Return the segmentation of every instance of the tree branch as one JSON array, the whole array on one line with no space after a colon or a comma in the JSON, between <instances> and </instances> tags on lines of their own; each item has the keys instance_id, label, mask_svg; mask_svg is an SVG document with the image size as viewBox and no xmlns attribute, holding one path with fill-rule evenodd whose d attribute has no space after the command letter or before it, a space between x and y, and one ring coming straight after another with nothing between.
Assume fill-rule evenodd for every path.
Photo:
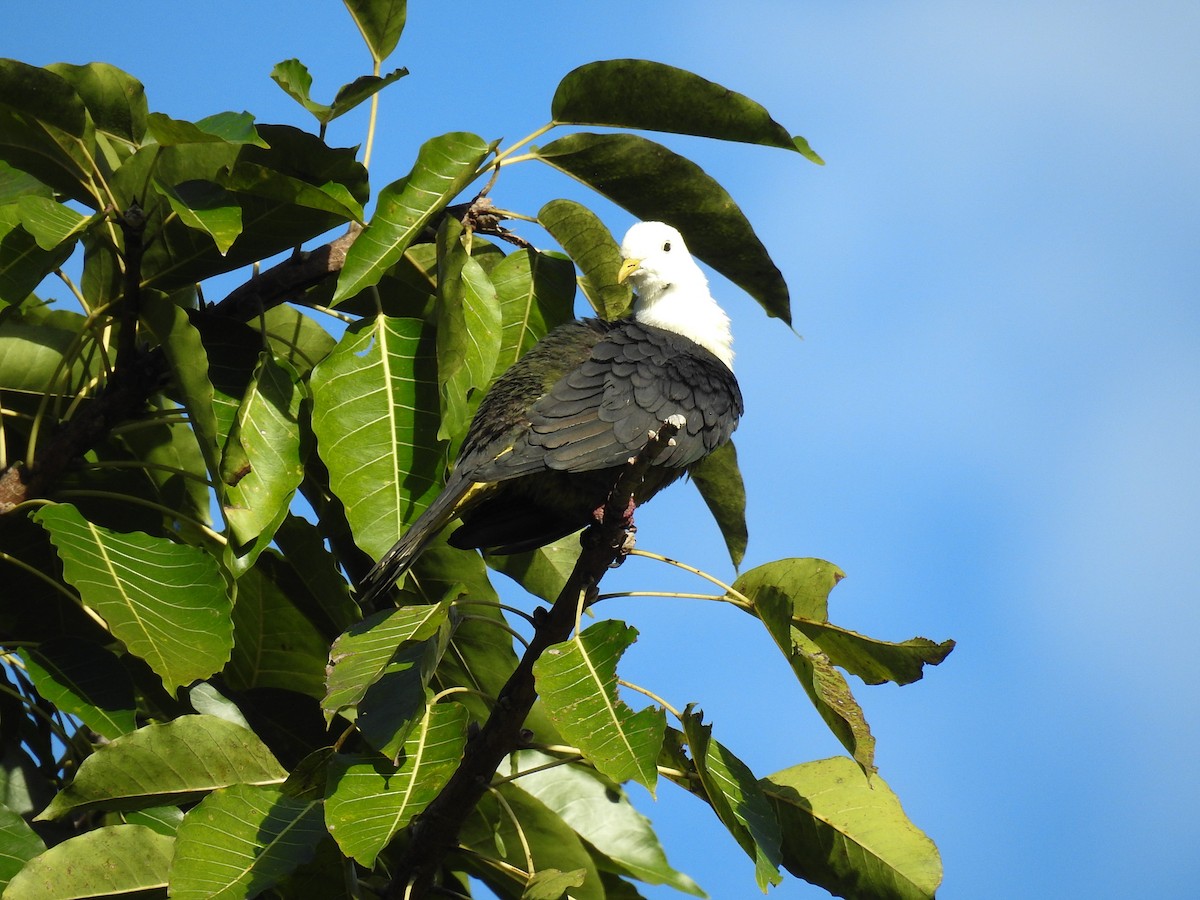
<instances>
[{"instance_id":1,"label":"tree branch","mask_svg":"<svg viewBox=\"0 0 1200 900\"><path fill-rule=\"evenodd\" d=\"M532 639L501 692L484 726L468 740L462 761L440 793L410 826L408 843L399 859L395 875L383 896L416 900L428 896L436 875L449 852L456 848L463 824L487 790L504 758L529 743L523 727L537 696L532 666L550 646L568 640L574 627L581 602L585 608L596 600L598 585L605 572L628 552L627 537L632 526L634 491L657 455L672 442L678 426L664 422L657 433L648 434L648 444L625 468L605 503L602 520L586 529L581 536L582 551L562 591L549 610L539 610Z\"/></svg>"}]
</instances>

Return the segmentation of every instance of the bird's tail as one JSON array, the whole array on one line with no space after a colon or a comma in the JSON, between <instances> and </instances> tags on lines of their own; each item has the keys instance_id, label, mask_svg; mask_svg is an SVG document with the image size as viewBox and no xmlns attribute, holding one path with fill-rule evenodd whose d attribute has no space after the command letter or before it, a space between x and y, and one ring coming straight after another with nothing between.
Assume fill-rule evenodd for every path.
<instances>
[{"instance_id":1,"label":"bird's tail","mask_svg":"<svg viewBox=\"0 0 1200 900\"><path fill-rule=\"evenodd\" d=\"M432 539L458 514L463 502L478 486L465 479L457 479L452 475L446 486L429 507L411 524L407 530L379 560L363 579L358 588L359 602L366 608L372 608L381 595L390 589L407 570Z\"/></svg>"}]
</instances>

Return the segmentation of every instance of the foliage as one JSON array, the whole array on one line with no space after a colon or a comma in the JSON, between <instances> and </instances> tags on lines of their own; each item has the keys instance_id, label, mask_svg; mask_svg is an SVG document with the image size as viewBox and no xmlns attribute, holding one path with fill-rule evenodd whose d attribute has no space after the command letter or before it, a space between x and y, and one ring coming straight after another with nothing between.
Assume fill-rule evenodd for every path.
<instances>
[{"instance_id":1,"label":"foliage","mask_svg":"<svg viewBox=\"0 0 1200 900\"><path fill-rule=\"evenodd\" d=\"M874 771L873 738L844 673L907 685L950 653L952 642L883 642L830 624L826 599L842 573L823 560L786 559L752 569L713 596L759 619L848 755L756 777L695 710L656 702L635 712L622 698L617 669L637 630L611 618L581 629L580 573L611 562L569 540L521 557L482 557L434 544L384 610L360 609L351 587L434 497L485 387L549 329L571 317L577 284L597 316L618 316L629 304L615 241L592 210L556 199L533 216L566 252L537 249L507 232L493 200L508 165L546 163L642 217L675 224L699 257L755 297L768 315L790 321L787 287L746 218L723 188L686 158L629 128L760 144L821 160L751 100L684 71L639 59L593 62L567 74L552 97L548 126L510 147L466 132L430 137L407 174L372 190L365 155L325 142L329 123L408 74L380 70L402 35L407 7L397 0L345 0L367 44L372 70L323 103L311 98L309 70L296 58L279 63L270 76L315 118L315 134L225 111L190 123L150 111L141 82L106 64L35 66L0 60L0 559L7 581L0 613L3 792L0 796L0 884L12 898L153 894L178 897L377 896L418 896L432 883L465 894L473 876L502 898L634 897L633 881L704 893L668 859L621 784L678 785L706 804L753 861L763 891L788 872L847 897L931 897L941 878L938 854ZM736 565L746 546L744 492L732 446L695 473ZM500 605L487 565L555 604L537 617ZM217 304L199 300L214 277L262 263ZM76 304L55 304L44 293L56 275ZM454 821L438 847L422 844L447 818ZM519 630L530 638L521 659L508 636Z\"/></svg>"}]
</instances>

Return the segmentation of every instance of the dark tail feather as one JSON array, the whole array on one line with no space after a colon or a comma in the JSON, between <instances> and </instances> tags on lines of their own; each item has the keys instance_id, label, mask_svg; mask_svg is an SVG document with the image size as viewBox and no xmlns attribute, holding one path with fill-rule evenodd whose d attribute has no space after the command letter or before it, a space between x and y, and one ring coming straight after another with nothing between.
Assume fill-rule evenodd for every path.
<instances>
[{"instance_id":1,"label":"dark tail feather","mask_svg":"<svg viewBox=\"0 0 1200 900\"><path fill-rule=\"evenodd\" d=\"M464 479L455 479L452 473L450 481L434 501L412 524L400 538L381 558L364 578L358 588L358 598L361 605L368 609L372 609L382 594L386 593L405 572L430 541L441 531L456 513L458 504L473 485Z\"/></svg>"}]
</instances>

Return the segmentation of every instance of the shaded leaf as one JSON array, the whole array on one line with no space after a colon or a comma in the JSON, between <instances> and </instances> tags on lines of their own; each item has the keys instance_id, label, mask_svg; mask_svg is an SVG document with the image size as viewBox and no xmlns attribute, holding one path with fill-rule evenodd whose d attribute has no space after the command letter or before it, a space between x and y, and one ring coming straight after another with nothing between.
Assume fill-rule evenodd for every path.
<instances>
[{"instance_id":1,"label":"shaded leaf","mask_svg":"<svg viewBox=\"0 0 1200 900\"><path fill-rule=\"evenodd\" d=\"M104 62L93 62L83 65L56 63L45 67L70 83L87 108L97 132L106 136L109 140L125 145L127 153L142 142L145 135L148 112L147 102L143 84L131 75L116 67Z\"/></svg>"},{"instance_id":2,"label":"shaded leaf","mask_svg":"<svg viewBox=\"0 0 1200 900\"><path fill-rule=\"evenodd\" d=\"M212 115L193 122L174 119L162 113L149 113L147 119L148 130L158 144L164 146L199 143L251 144L263 147L268 146L255 129L253 116L247 112L236 113L230 111Z\"/></svg>"},{"instance_id":3,"label":"shaded leaf","mask_svg":"<svg viewBox=\"0 0 1200 900\"><path fill-rule=\"evenodd\" d=\"M580 887L584 884L587 874L587 869L577 869L565 872L552 868L539 870L529 881L521 896L522 900L559 900L570 888Z\"/></svg>"},{"instance_id":4,"label":"shaded leaf","mask_svg":"<svg viewBox=\"0 0 1200 900\"><path fill-rule=\"evenodd\" d=\"M387 269L397 262L414 239L436 215L474 179L478 168L491 148L478 136L463 132L453 132L423 143L409 175L385 187L379 194L375 213L367 227L349 248L331 305L335 305L377 283Z\"/></svg>"},{"instance_id":5,"label":"shaded leaf","mask_svg":"<svg viewBox=\"0 0 1200 900\"><path fill-rule=\"evenodd\" d=\"M538 212L538 220L563 248L583 273L580 283L585 295L597 315L606 320L617 319L628 310L632 301L632 292L628 283L618 283L618 275L623 261L619 246L597 215L581 204L568 200L551 200Z\"/></svg>"},{"instance_id":6,"label":"shaded leaf","mask_svg":"<svg viewBox=\"0 0 1200 900\"><path fill-rule=\"evenodd\" d=\"M10 883L4 894L6 900L73 900L82 897L124 896L167 887L174 840L140 825L127 824L99 828L62 842L29 862Z\"/></svg>"},{"instance_id":7,"label":"shaded leaf","mask_svg":"<svg viewBox=\"0 0 1200 900\"><path fill-rule=\"evenodd\" d=\"M399 764L394 766L378 756L362 757L339 755L330 763L329 790L326 799L326 824L343 852L365 866L372 866L379 853L391 839L432 801L459 765L466 738L467 713L464 707L453 703L433 704L405 742Z\"/></svg>"},{"instance_id":8,"label":"shaded leaf","mask_svg":"<svg viewBox=\"0 0 1200 900\"><path fill-rule=\"evenodd\" d=\"M271 351L278 359L286 363L301 376L305 377L336 345L336 339L314 320L289 304L280 304L266 311L264 315L249 323L250 327L262 332Z\"/></svg>"},{"instance_id":9,"label":"shaded leaf","mask_svg":"<svg viewBox=\"0 0 1200 900\"><path fill-rule=\"evenodd\" d=\"M359 29L374 60L378 62L390 55L396 46L406 23L407 0L344 0L345 5Z\"/></svg>"},{"instance_id":10,"label":"shaded leaf","mask_svg":"<svg viewBox=\"0 0 1200 900\"><path fill-rule=\"evenodd\" d=\"M0 805L0 894L14 876L20 871L27 861L37 856L45 850L45 844L20 815L4 805Z\"/></svg>"},{"instance_id":11,"label":"shaded leaf","mask_svg":"<svg viewBox=\"0 0 1200 900\"><path fill-rule=\"evenodd\" d=\"M543 161L587 185L644 220L661 220L678 228L692 253L755 298L769 315L791 322L789 292L782 276L746 218L728 193L698 166L658 144L636 135L577 133L559 139L533 152Z\"/></svg>"},{"instance_id":12,"label":"shaded leaf","mask_svg":"<svg viewBox=\"0 0 1200 900\"><path fill-rule=\"evenodd\" d=\"M25 194L19 198L16 204L22 226L32 235L40 248L46 251L52 251L75 237L102 215L84 216L64 205L47 198L31 194Z\"/></svg>"},{"instance_id":13,"label":"shaded leaf","mask_svg":"<svg viewBox=\"0 0 1200 900\"><path fill-rule=\"evenodd\" d=\"M40 694L62 712L77 717L90 728L110 740L136 729L136 708L133 682L128 672L113 653L98 644L73 637L61 637L20 651L29 675Z\"/></svg>"},{"instance_id":14,"label":"shaded leaf","mask_svg":"<svg viewBox=\"0 0 1200 900\"><path fill-rule=\"evenodd\" d=\"M936 847L905 815L895 794L877 774L868 779L849 758L836 757L793 766L761 780L762 789L771 801L783 827L783 863L791 873L842 897L882 897L924 900L933 897L942 877L942 865Z\"/></svg>"},{"instance_id":15,"label":"shaded leaf","mask_svg":"<svg viewBox=\"0 0 1200 900\"><path fill-rule=\"evenodd\" d=\"M213 182L202 180L192 180L173 186L156 178L155 187L166 198L172 209L185 224L208 235L212 238L220 255L225 256L243 230L242 211L235 197L223 187Z\"/></svg>"},{"instance_id":16,"label":"shaded leaf","mask_svg":"<svg viewBox=\"0 0 1200 900\"><path fill-rule=\"evenodd\" d=\"M559 816L618 872L649 884L666 884L682 892L698 896L706 895L692 879L671 867L649 821L636 810L621 788L588 767L576 764L563 764L539 771L527 771L552 762L553 758L536 751L524 750L513 755L511 774L522 773L516 783L524 791L534 797Z\"/></svg>"},{"instance_id":17,"label":"shaded leaf","mask_svg":"<svg viewBox=\"0 0 1200 900\"><path fill-rule=\"evenodd\" d=\"M588 63L567 74L560 83L552 100L551 115L557 124L598 125L678 133L771 146L802 152L796 141L761 105L747 97L685 70L649 60L619 59ZM817 163L822 162L811 150L805 155Z\"/></svg>"},{"instance_id":18,"label":"shaded leaf","mask_svg":"<svg viewBox=\"0 0 1200 900\"><path fill-rule=\"evenodd\" d=\"M379 318L351 325L333 352L314 370L311 381L313 397L312 425L321 459L329 469L330 485L343 504L358 547L377 560L389 549L408 524L432 502L443 479L444 449L435 437L439 419L438 381L433 329L419 320Z\"/></svg>"},{"instance_id":19,"label":"shaded leaf","mask_svg":"<svg viewBox=\"0 0 1200 900\"><path fill-rule=\"evenodd\" d=\"M533 551L511 555L489 554L485 556L488 566L510 577L530 593L552 604L560 594L574 568L580 554L580 536L574 533Z\"/></svg>"},{"instance_id":20,"label":"shaded leaf","mask_svg":"<svg viewBox=\"0 0 1200 900\"><path fill-rule=\"evenodd\" d=\"M63 563L64 579L79 591L82 602L102 617L115 637L152 667L169 691L219 671L228 659L232 644L231 605L216 560L202 550L141 533L120 533L89 523L68 503L38 509L34 520L47 529Z\"/></svg>"},{"instance_id":21,"label":"shaded leaf","mask_svg":"<svg viewBox=\"0 0 1200 900\"><path fill-rule=\"evenodd\" d=\"M350 83L342 86L338 91L332 104L324 104L311 99L312 78L306 66L298 59L289 59L276 64L271 73L271 77L285 92L299 103L323 125L350 111L390 84L409 74L406 68L398 68L383 76L369 75L361 76Z\"/></svg>"},{"instance_id":22,"label":"shaded leaf","mask_svg":"<svg viewBox=\"0 0 1200 900\"><path fill-rule=\"evenodd\" d=\"M782 880L778 870L781 860L781 829L775 813L750 769L724 746L711 738L712 727L703 723L701 714L689 705L681 720L697 773L709 801L718 817L755 864L756 882L765 894L770 885L778 885Z\"/></svg>"},{"instance_id":23,"label":"shaded leaf","mask_svg":"<svg viewBox=\"0 0 1200 900\"><path fill-rule=\"evenodd\" d=\"M319 841L326 835L320 799L304 800L285 795L278 787L241 784L214 791L187 814L177 832L171 875L171 897L180 900L254 897L276 884L311 858Z\"/></svg>"},{"instance_id":24,"label":"shaded leaf","mask_svg":"<svg viewBox=\"0 0 1200 900\"><path fill-rule=\"evenodd\" d=\"M657 780L657 758L663 739L666 717L662 709L651 706L636 713L617 697L616 664L621 655L636 640L637 630L616 620L605 620L595 624L566 642L551 646L533 665L539 695L551 719L567 741L579 748L601 773L617 783L633 778L653 793Z\"/></svg>"},{"instance_id":25,"label":"shaded leaf","mask_svg":"<svg viewBox=\"0 0 1200 900\"><path fill-rule=\"evenodd\" d=\"M45 250L38 246L37 241L22 225L16 204L6 207L0 207L0 307L8 305L19 306L48 274L58 268L71 256L72 244L62 244L51 250Z\"/></svg>"},{"instance_id":26,"label":"shaded leaf","mask_svg":"<svg viewBox=\"0 0 1200 900\"><path fill-rule=\"evenodd\" d=\"M61 791L38 819L56 819L72 812L84 812L96 809L127 810L191 802L213 790L235 784L282 784L287 774L255 734L245 728L214 716L188 715L166 723L146 726L100 747L83 762L70 785Z\"/></svg>"},{"instance_id":27,"label":"shaded leaf","mask_svg":"<svg viewBox=\"0 0 1200 900\"><path fill-rule=\"evenodd\" d=\"M494 285L501 316L500 343L495 369L497 376L505 371L550 330L572 319L575 290L574 269L570 262L559 255L521 249L505 257L489 273L490 282Z\"/></svg>"},{"instance_id":28,"label":"shaded leaf","mask_svg":"<svg viewBox=\"0 0 1200 900\"><path fill-rule=\"evenodd\" d=\"M745 514L746 506L745 488L738 465L735 445L729 442L704 458L690 469L689 473L720 529L734 566L738 567L743 560L748 538Z\"/></svg>"},{"instance_id":29,"label":"shaded leaf","mask_svg":"<svg viewBox=\"0 0 1200 900\"><path fill-rule=\"evenodd\" d=\"M14 203L19 197L27 195L40 196L49 199L53 198L53 190L34 176L15 168L0 159L0 208Z\"/></svg>"}]
</instances>

